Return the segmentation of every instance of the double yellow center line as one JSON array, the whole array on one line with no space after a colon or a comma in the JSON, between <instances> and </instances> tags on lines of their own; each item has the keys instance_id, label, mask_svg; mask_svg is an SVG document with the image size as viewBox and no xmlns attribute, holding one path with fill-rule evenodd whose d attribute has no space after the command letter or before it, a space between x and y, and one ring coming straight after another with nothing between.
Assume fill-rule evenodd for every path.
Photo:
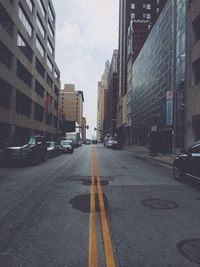
<instances>
[{"instance_id":1,"label":"double yellow center line","mask_svg":"<svg viewBox=\"0 0 200 267\"><path fill-rule=\"evenodd\" d=\"M99 202L100 212L101 222L101 226L103 238L104 251L105 255L106 265L108 267L116 267L112 248L112 244L110 236L109 228L107 219L106 214L102 191L101 186L100 176L100 172L98 163L96 159L96 155L94 149L92 149L92 154L91 175L91 183L90 204L90 217L89 238L89 248L88 263L88 267L98 267L98 252L97 245L96 224L96 219L95 198L95 168L96 166L97 185L97 189Z\"/></svg>"}]
</instances>

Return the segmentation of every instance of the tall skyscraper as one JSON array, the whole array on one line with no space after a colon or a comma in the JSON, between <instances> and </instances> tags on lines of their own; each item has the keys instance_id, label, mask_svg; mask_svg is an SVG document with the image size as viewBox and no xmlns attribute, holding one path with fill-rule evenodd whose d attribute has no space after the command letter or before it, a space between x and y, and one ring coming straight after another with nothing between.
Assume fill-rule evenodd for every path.
<instances>
[{"instance_id":1,"label":"tall skyscraper","mask_svg":"<svg viewBox=\"0 0 200 267\"><path fill-rule=\"evenodd\" d=\"M58 134L58 99L60 87L60 73L55 61L55 20L56 16L51 0L34 0L14 0L4 1L0 0L0 5L0 138L4 141L13 135L25 135L33 133L45 134L48 139L56 138Z\"/></svg>"}]
</instances>

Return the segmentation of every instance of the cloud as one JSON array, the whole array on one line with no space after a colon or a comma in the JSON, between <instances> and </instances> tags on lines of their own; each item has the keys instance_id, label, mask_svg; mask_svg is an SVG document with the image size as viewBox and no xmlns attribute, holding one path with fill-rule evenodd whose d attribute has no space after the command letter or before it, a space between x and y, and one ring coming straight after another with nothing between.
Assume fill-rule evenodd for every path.
<instances>
[{"instance_id":1,"label":"cloud","mask_svg":"<svg viewBox=\"0 0 200 267\"><path fill-rule=\"evenodd\" d=\"M105 61L111 59L113 49L117 49L118 27L118 0L67 0L57 0L53 2L56 12L57 23L56 28L56 62L61 72L61 80L62 88L64 83L74 83L77 90L83 90L85 99L84 108L84 114L90 127L89 136L94 135L93 129L96 125L97 95L97 86L102 74L104 70Z\"/></svg>"}]
</instances>

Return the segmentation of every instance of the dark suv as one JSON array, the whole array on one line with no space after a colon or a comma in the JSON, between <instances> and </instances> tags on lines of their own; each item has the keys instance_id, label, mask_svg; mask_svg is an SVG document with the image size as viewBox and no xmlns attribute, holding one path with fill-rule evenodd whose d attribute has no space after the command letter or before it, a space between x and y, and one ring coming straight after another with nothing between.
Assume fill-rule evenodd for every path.
<instances>
[{"instance_id":1,"label":"dark suv","mask_svg":"<svg viewBox=\"0 0 200 267\"><path fill-rule=\"evenodd\" d=\"M185 176L185 175L191 177L198 179L200 179L200 140L196 142L187 149L182 149L180 154L175 158L173 165L173 175L175 179L179 180Z\"/></svg>"},{"instance_id":2,"label":"dark suv","mask_svg":"<svg viewBox=\"0 0 200 267\"><path fill-rule=\"evenodd\" d=\"M47 150L47 146L46 141L44 137L40 135L33 135L28 137L20 136L15 136L11 141L7 143L3 149L1 149L1 151L0 155L3 161L9 163L7 162L14 161L26 161L27 163L34 164L39 161L44 161L46 160Z\"/></svg>"}]
</instances>

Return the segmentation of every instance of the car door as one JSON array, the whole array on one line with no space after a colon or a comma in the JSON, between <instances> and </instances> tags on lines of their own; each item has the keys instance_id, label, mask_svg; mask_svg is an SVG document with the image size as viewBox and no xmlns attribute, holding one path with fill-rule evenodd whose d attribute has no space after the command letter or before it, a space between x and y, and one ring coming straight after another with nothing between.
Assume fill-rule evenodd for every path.
<instances>
[{"instance_id":1,"label":"car door","mask_svg":"<svg viewBox=\"0 0 200 267\"><path fill-rule=\"evenodd\" d=\"M189 156L189 163L188 174L192 175L193 176L198 177L200 180L200 143L196 144L195 144L188 150Z\"/></svg>"}]
</instances>

